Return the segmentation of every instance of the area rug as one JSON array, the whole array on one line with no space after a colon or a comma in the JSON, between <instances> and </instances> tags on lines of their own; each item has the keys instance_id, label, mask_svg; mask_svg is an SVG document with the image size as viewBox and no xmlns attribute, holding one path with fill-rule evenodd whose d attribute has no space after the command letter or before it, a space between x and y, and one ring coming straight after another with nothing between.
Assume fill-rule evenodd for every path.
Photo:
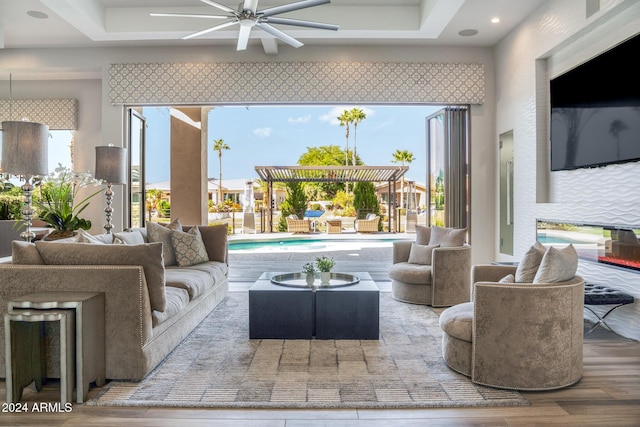
<instances>
[{"instance_id":1,"label":"area rug","mask_svg":"<svg viewBox=\"0 0 640 427\"><path fill-rule=\"evenodd\" d=\"M528 405L528 401L518 392L494 389L473 384L468 378L449 369L441 358L441 334L437 316L427 307L402 303L392 299L389 293L380 293L380 340L250 340L248 328L248 292L232 293L152 372L141 382L111 382L100 396L88 401L88 405L233 408L413 408Z\"/></svg>"}]
</instances>

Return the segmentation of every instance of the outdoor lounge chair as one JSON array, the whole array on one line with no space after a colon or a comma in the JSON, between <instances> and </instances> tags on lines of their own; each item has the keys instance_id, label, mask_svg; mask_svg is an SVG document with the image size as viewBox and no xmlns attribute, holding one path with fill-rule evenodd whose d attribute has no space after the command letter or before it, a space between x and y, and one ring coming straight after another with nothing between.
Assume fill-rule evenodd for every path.
<instances>
[{"instance_id":1,"label":"outdoor lounge chair","mask_svg":"<svg viewBox=\"0 0 640 427\"><path fill-rule=\"evenodd\" d=\"M295 215L293 214L286 217L286 221L288 230L288 232L297 233L307 233L311 232L311 221L307 219L300 219Z\"/></svg>"},{"instance_id":2,"label":"outdoor lounge chair","mask_svg":"<svg viewBox=\"0 0 640 427\"><path fill-rule=\"evenodd\" d=\"M355 221L354 226L356 232L375 232L379 231L378 226L380 219L380 217L375 214L371 213L366 215L366 219L359 219Z\"/></svg>"}]
</instances>

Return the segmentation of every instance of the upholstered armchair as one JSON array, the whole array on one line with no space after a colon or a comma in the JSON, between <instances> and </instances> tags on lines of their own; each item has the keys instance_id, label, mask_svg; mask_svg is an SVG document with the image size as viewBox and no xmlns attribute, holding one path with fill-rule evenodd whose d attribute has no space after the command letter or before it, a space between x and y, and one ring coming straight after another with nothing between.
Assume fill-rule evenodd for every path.
<instances>
[{"instance_id":1,"label":"upholstered armchair","mask_svg":"<svg viewBox=\"0 0 640 427\"><path fill-rule=\"evenodd\" d=\"M354 228L356 232L375 232L379 231L378 228L380 217L370 212L365 219L359 219L355 220L354 224Z\"/></svg>"},{"instance_id":2,"label":"upholstered armchair","mask_svg":"<svg viewBox=\"0 0 640 427\"><path fill-rule=\"evenodd\" d=\"M395 299L409 303L430 305L436 307L445 307L470 301L471 265L471 246L464 244L466 230L435 227L416 226L417 230L416 242L406 241L394 242L392 251L393 257L392 264L388 273L392 283L392 295Z\"/></svg>"},{"instance_id":3,"label":"upholstered armchair","mask_svg":"<svg viewBox=\"0 0 640 427\"><path fill-rule=\"evenodd\" d=\"M286 219L287 226L288 232L297 233L309 233L311 230L311 221L307 219L298 219L297 215L289 215Z\"/></svg>"},{"instance_id":4,"label":"upholstered armchair","mask_svg":"<svg viewBox=\"0 0 640 427\"><path fill-rule=\"evenodd\" d=\"M583 369L583 318L584 280L573 273L559 281L533 280L526 282L513 282L514 277L521 276L515 266L493 265L479 265L472 268L472 301L451 307L442 312L439 320L443 333L442 351L444 360L451 369L470 377L474 383L500 388L520 390L551 390L571 385L581 380Z\"/></svg>"}]
</instances>

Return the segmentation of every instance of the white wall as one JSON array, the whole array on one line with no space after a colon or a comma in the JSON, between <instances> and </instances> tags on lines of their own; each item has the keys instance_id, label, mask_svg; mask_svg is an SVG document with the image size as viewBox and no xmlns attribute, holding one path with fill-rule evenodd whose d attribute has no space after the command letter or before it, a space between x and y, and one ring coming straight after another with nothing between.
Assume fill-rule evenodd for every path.
<instances>
[{"instance_id":1,"label":"white wall","mask_svg":"<svg viewBox=\"0 0 640 427\"><path fill-rule=\"evenodd\" d=\"M100 80L101 93L94 90L90 96L80 100L81 119L78 133L96 133L90 138L77 138L76 165L92 165L94 161L94 146L112 143L120 147L124 140L124 121L122 107L110 105L107 101L108 82L107 67L110 63L192 62L235 61L373 61L481 63L485 65L486 87L486 104L472 107L472 223L471 243L477 245L473 252L473 261L477 263L493 261L491 253L485 249L495 246L495 234L493 229L494 207L494 193L485 189L491 188L494 175L494 153L491 145L494 139L494 83L492 50L487 48L447 48L354 46L350 47L309 46L299 49L282 49L278 57L266 56L259 47L251 47L245 52L236 52L232 47L224 48L217 47L137 47L125 48L5 49L0 57L0 77L13 71L14 81L27 78L42 78L48 74L53 79L66 79L62 85L60 81L39 82L38 93L24 94L20 92L20 97L76 97L87 84L87 78ZM91 232L99 232L104 219L103 207L93 202L87 215L94 224ZM122 202L116 189L113 222L117 231L122 227L122 219L118 214ZM91 117L84 117L86 110L91 111ZM100 114L99 119L93 114ZM14 92L19 93L16 86Z\"/></svg>"},{"instance_id":2,"label":"white wall","mask_svg":"<svg viewBox=\"0 0 640 427\"><path fill-rule=\"evenodd\" d=\"M496 135L513 129L514 138L514 217L515 221L514 258L499 254L499 247L495 246L496 258L504 260L518 260L536 239L536 218L636 225L640 223L640 163L607 166L603 168L549 173L548 162L548 131L547 96L549 79L566 71L640 31L640 1L601 1L601 10L587 19L585 0L555 0L547 3L496 47ZM604 283L627 292L640 299L640 274L582 262L578 270L588 281ZM622 308L612 315L610 324L620 333L640 340L640 302ZM536 75L536 60L540 65ZM498 188L497 175L494 186Z\"/></svg>"}]
</instances>

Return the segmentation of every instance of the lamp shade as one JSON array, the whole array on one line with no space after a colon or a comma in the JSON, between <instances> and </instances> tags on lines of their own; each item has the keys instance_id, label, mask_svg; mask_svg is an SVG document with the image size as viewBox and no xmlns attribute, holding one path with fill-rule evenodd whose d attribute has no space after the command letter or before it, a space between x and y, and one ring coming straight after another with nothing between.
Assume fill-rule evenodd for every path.
<instances>
[{"instance_id":1,"label":"lamp shade","mask_svg":"<svg viewBox=\"0 0 640 427\"><path fill-rule=\"evenodd\" d=\"M2 124L2 150L1 171L15 175L33 176L38 175L48 175L48 141L49 127L45 125L37 123L22 121L4 121Z\"/></svg>"},{"instance_id":2,"label":"lamp shade","mask_svg":"<svg viewBox=\"0 0 640 427\"><path fill-rule=\"evenodd\" d=\"M103 180L111 184L126 184L126 149L121 147L109 146L97 146L96 149L96 157L95 178Z\"/></svg>"}]
</instances>

